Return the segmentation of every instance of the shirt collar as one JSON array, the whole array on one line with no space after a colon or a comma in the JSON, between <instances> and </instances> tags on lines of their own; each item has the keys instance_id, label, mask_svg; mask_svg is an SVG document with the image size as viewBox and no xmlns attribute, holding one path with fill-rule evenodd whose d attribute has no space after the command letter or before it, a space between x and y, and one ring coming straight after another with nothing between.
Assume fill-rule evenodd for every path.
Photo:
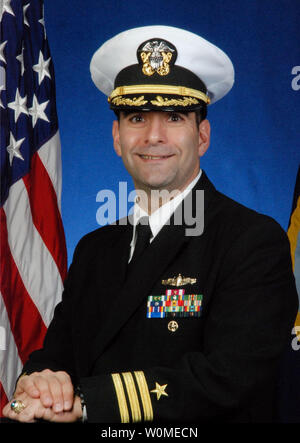
<instances>
[{"instance_id":1,"label":"shirt collar","mask_svg":"<svg viewBox=\"0 0 300 443\"><path fill-rule=\"evenodd\" d=\"M171 200L164 204L150 215L143 209L138 205L137 201L135 201L133 211L133 236L131 244L133 244L135 237L135 229L137 224L141 217L145 216L149 217L149 225L151 229L153 236L151 242L161 229L166 223L179 205L186 196L192 189L200 178L203 171L200 169L199 173L191 183L179 194Z\"/></svg>"}]
</instances>

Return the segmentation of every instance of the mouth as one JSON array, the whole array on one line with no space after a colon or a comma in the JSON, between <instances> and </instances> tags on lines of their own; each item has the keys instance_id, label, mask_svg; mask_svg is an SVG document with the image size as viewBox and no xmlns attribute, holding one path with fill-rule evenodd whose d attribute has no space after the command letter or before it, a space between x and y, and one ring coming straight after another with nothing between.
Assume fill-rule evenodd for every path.
<instances>
[{"instance_id":1,"label":"mouth","mask_svg":"<svg viewBox=\"0 0 300 443\"><path fill-rule=\"evenodd\" d=\"M166 155L146 155L138 154L138 155L142 160L147 161L156 161L165 160L174 156L174 154Z\"/></svg>"}]
</instances>

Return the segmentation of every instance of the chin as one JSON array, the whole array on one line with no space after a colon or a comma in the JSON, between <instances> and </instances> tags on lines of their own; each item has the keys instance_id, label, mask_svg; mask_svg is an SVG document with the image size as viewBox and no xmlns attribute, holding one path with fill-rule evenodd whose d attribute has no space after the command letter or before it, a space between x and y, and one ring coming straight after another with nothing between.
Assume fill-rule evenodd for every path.
<instances>
[{"instance_id":1,"label":"chin","mask_svg":"<svg viewBox=\"0 0 300 443\"><path fill-rule=\"evenodd\" d=\"M139 181L144 188L147 188L151 190L161 190L165 189L169 190L169 189L173 190L174 188L172 185L172 178L169 177L169 179L165 177L167 176L153 177L153 176L148 178L144 178L144 179Z\"/></svg>"},{"instance_id":2,"label":"chin","mask_svg":"<svg viewBox=\"0 0 300 443\"><path fill-rule=\"evenodd\" d=\"M149 181L144 181L142 186L151 190L159 190L168 189L169 187L169 183L164 180L153 180Z\"/></svg>"}]
</instances>

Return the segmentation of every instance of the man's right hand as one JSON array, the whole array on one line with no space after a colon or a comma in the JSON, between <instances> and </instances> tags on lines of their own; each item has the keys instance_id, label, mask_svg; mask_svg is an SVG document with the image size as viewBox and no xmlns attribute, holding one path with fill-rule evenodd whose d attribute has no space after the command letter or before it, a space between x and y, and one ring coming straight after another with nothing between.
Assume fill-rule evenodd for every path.
<instances>
[{"instance_id":1,"label":"man's right hand","mask_svg":"<svg viewBox=\"0 0 300 443\"><path fill-rule=\"evenodd\" d=\"M74 400L74 391L72 382L70 377L66 372L60 371L54 372L48 369L46 369L40 372L35 372L29 375L23 375L19 378L14 395L14 398L18 398L20 394L24 393L33 398L40 398L42 405L46 408L52 408L55 413L59 413L65 411L69 411L72 409Z\"/></svg>"}]
</instances>

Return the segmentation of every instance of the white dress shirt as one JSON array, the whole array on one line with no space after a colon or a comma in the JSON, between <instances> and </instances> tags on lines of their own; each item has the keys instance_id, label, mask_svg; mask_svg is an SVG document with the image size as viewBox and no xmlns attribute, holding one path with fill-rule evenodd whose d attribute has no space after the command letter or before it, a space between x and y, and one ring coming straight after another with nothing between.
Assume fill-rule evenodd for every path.
<instances>
[{"instance_id":1,"label":"white dress shirt","mask_svg":"<svg viewBox=\"0 0 300 443\"><path fill-rule=\"evenodd\" d=\"M136 242L136 226L141 217L149 217L149 224L152 234L150 241L150 244L162 228L165 225L181 202L192 189L200 178L202 171L200 168L199 173L191 183L180 193L175 197L164 204L155 211L150 215L143 209L139 206L137 201L135 201L133 211L133 234L130 246L129 262L131 260Z\"/></svg>"}]
</instances>

